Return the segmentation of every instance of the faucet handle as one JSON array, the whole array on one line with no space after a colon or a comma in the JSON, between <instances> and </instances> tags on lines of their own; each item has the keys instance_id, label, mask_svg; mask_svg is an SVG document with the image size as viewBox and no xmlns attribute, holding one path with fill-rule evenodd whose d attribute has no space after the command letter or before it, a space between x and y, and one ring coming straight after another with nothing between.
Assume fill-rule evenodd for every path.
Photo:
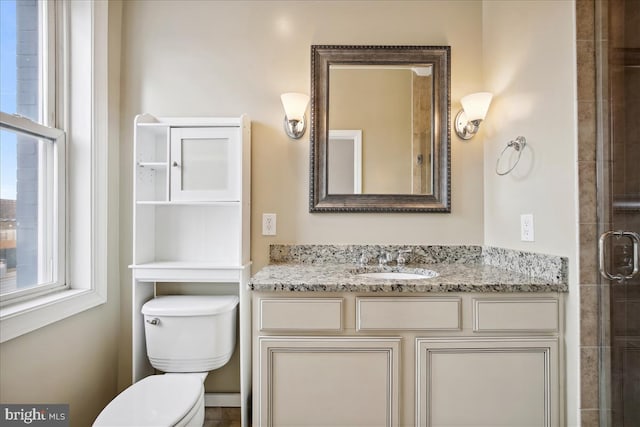
<instances>
[{"instance_id":1,"label":"faucet handle","mask_svg":"<svg viewBox=\"0 0 640 427\"><path fill-rule=\"evenodd\" d=\"M382 266L386 265L386 258L384 253L380 253L378 257L378 262L379 266Z\"/></svg>"},{"instance_id":2,"label":"faucet handle","mask_svg":"<svg viewBox=\"0 0 640 427\"><path fill-rule=\"evenodd\" d=\"M405 255L412 253L412 250L410 249L406 249L408 250L400 250L398 251L397 264L399 265L403 265L408 261L408 257Z\"/></svg>"},{"instance_id":3,"label":"faucet handle","mask_svg":"<svg viewBox=\"0 0 640 427\"><path fill-rule=\"evenodd\" d=\"M367 265L369 261L369 259L367 255L363 252L357 262L360 265Z\"/></svg>"}]
</instances>

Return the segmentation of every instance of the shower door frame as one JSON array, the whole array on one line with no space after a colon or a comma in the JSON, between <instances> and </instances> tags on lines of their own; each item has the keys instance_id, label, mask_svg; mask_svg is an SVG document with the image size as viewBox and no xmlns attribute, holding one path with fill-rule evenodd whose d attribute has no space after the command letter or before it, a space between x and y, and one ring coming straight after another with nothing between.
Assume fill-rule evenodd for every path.
<instances>
[{"instance_id":1,"label":"shower door frame","mask_svg":"<svg viewBox=\"0 0 640 427\"><path fill-rule=\"evenodd\" d=\"M596 175L596 236L611 230L623 229L638 232L637 225L630 225L623 213L619 213L614 206L614 198L620 190L613 187L622 178L623 185L630 178L624 171L621 175L617 169L623 167L630 141L625 129L620 142L620 131L624 129L624 112L628 106L628 97L617 95L629 92L621 89L626 77L624 73L625 62L619 63L620 55L616 55L614 49L627 48L624 35L621 44L620 25L611 23L619 21L615 18L625 15L618 7L624 7L626 0L594 0L593 4L594 68ZM583 411L582 426L597 425L603 427L625 425L625 405L633 406L635 402L627 402L632 395L624 393L624 380L628 381L629 367L622 362L630 337L626 327L620 328L620 324L627 325L630 316L637 316L634 311L629 309L629 286L639 286L638 278L633 279L632 284L622 284L608 280L597 274L596 291L597 317L596 330L591 332L597 339L597 383L594 387L598 402L598 411L594 414ZM582 371L582 384L588 384L592 375L584 370L588 365ZM608 261L609 268L613 268L613 254ZM622 144L624 154L621 158L618 153ZM580 408L585 408L584 393ZM632 209L630 215L640 215ZM637 217L632 217L631 224L635 222ZM592 250L598 244L594 240ZM587 396L591 391L587 385ZM581 253L588 249L581 247ZM623 122L623 127L619 127L619 122ZM581 296L581 306L585 300ZM580 307L583 313L586 307ZM581 358L584 362L589 358Z\"/></svg>"}]
</instances>

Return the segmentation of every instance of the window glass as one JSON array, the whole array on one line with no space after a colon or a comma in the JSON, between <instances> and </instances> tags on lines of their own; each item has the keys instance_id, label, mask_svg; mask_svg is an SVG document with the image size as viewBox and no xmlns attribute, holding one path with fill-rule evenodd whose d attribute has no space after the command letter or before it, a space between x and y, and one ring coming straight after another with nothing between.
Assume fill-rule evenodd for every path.
<instances>
[{"instance_id":1,"label":"window glass","mask_svg":"<svg viewBox=\"0 0 640 427\"><path fill-rule=\"evenodd\" d=\"M46 85L43 73L42 27L41 8L37 0L0 0L0 110L6 113L21 115L39 123L43 123L43 89Z\"/></svg>"},{"instance_id":2,"label":"window glass","mask_svg":"<svg viewBox=\"0 0 640 427\"><path fill-rule=\"evenodd\" d=\"M41 137L45 125L46 98L50 99L47 71L55 69L46 54L46 47L52 37L47 30L45 15L48 2L36 0L0 0L0 111L25 117L40 125L25 123L16 127L4 123L0 129L0 295L5 302L7 295L23 295L25 290L52 284L56 279L56 262L58 206L55 197L59 177L54 175L56 164L54 141Z\"/></svg>"},{"instance_id":3,"label":"window glass","mask_svg":"<svg viewBox=\"0 0 640 427\"><path fill-rule=\"evenodd\" d=\"M55 233L53 220L56 216L54 209L54 186L55 180L52 174L53 143L49 140L15 132L0 128L0 295L49 284L54 280L52 267Z\"/></svg>"}]
</instances>

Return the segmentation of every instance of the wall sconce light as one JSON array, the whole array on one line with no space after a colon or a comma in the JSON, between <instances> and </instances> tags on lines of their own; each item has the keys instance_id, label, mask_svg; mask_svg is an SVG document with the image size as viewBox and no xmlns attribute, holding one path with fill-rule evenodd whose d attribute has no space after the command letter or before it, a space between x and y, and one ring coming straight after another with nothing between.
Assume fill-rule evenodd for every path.
<instances>
[{"instance_id":1,"label":"wall sconce light","mask_svg":"<svg viewBox=\"0 0 640 427\"><path fill-rule=\"evenodd\" d=\"M493 95L488 92L480 92L468 95L461 98L462 110L460 110L455 119L455 130L457 135L462 139L467 140L471 138L478 132L480 124L486 116Z\"/></svg>"},{"instance_id":2,"label":"wall sconce light","mask_svg":"<svg viewBox=\"0 0 640 427\"><path fill-rule=\"evenodd\" d=\"M284 125L284 130L289 137L293 139L299 139L304 135L306 128L305 114L309 100L309 96L302 93L285 93L281 95L281 101L285 112Z\"/></svg>"}]
</instances>

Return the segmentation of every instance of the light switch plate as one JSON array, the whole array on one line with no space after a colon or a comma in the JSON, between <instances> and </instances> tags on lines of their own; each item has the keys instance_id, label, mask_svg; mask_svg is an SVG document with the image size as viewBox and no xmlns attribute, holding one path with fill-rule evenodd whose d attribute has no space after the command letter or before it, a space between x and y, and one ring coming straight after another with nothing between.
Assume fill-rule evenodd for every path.
<instances>
[{"instance_id":1,"label":"light switch plate","mask_svg":"<svg viewBox=\"0 0 640 427\"><path fill-rule=\"evenodd\" d=\"M522 214L520 219L521 231L521 241L534 241L534 229L533 214Z\"/></svg>"},{"instance_id":2,"label":"light switch plate","mask_svg":"<svg viewBox=\"0 0 640 427\"><path fill-rule=\"evenodd\" d=\"M276 236L276 213L263 213L262 220L262 235Z\"/></svg>"}]
</instances>

